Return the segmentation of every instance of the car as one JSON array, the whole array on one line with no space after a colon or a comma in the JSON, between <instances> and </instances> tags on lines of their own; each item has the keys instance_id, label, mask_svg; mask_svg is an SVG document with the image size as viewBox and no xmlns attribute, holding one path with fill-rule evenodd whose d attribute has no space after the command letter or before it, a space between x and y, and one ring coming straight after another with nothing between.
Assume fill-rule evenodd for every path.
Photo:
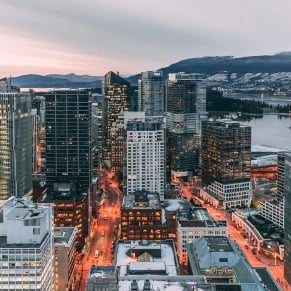
<instances>
[{"instance_id":1,"label":"car","mask_svg":"<svg viewBox=\"0 0 291 291\"><path fill-rule=\"evenodd\" d=\"M101 236L104 236L105 235L105 231L102 231L101 234Z\"/></svg>"},{"instance_id":2,"label":"car","mask_svg":"<svg viewBox=\"0 0 291 291\"><path fill-rule=\"evenodd\" d=\"M231 233L228 235L233 236L233 234Z\"/></svg>"},{"instance_id":3,"label":"car","mask_svg":"<svg viewBox=\"0 0 291 291\"><path fill-rule=\"evenodd\" d=\"M98 258L99 256L100 252L101 251L97 250L95 252L95 258Z\"/></svg>"}]
</instances>

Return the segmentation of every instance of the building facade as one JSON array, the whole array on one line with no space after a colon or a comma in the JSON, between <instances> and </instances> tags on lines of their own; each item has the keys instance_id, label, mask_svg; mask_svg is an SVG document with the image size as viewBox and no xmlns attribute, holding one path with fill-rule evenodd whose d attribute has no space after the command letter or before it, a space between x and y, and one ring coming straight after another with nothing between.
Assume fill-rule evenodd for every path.
<instances>
[{"instance_id":1,"label":"building facade","mask_svg":"<svg viewBox=\"0 0 291 291\"><path fill-rule=\"evenodd\" d=\"M0 93L0 200L5 200L12 196L21 197L32 192L32 127L31 104L31 96L27 93Z\"/></svg>"},{"instance_id":2,"label":"building facade","mask_svg":"<svg viewBox=\"0 0 291 291\"><path fill-rule=\"evenodd\" d=\"M112 126L113 122L117 120L120 111L130 111L130 84L124 79L120 77L118 73L116 74L111 71L104 76L102 86L102 93L104 98L103 109L103 149L102 160L106 163L108 167L111 167L111 153L112 155L110 133Z\"/></svg>"},{"instance_id":3,"label":"building facade","mask_svg":"<svg viewBox=\"0 0 291 291\"><path fill-rule=\"evenodd\" d=\"M126 127L126 149L125 166L124 170L125 176L124 180L127 194L132 194L139 190L143 190L159 194L162 202L164 200L165 182L165 130L163 121L159 118L149 118L144 121L138 120L128 120Z\"/></svg>"},{"instance_id":4,"label":"building facade","mask_svg":"<svg viewBox=\"0 0 291 291\"><path fill-rule=\"evenodd\" d=\"M138 111L144 111L146 116L163 116L165 113L165 83L163 79L162 72L147 71L141 73L141 77L138 81Z\"/></svg>"},{"instance_id":5,"label":"building facade","mask_svg":"<svg viewBox=\"0 0 291 291\"><path fill-rule=\"evenodd\" d=\"M10 197L3 205L1 210L0 237L0 255L1 259L0 268L0 290L24 290L47 291L53 291L54 281L53 256L53 209L52 205L46 204L35 204L24 198Z\"/></svg>"},{"instance_id":6,"label":"building facade","mask_svg":"<svg viewBox=\"0 0 291 291\"><path fill-rule=\"evenodd\" d=\"M77 226L78 230L78 238L79 246L83 246L85 238L88 233L88 221L91 216L90 211L92 203L90 192L91 187L92 155L91 128L91 94L85 91L74 90L51 92L45 95L46 103L46 176L47 192L45 200L55 204L55 225L61 227L73 227Z\"/></svg>"},{"instance_id":7,"label":"building facade","mask_svg":"<svg viewBox=\"0 0 291 291\"><path fill-rule=\"evenodd\" d=\"M260 278L256 270L252 268L236 243L224 236L204 236L187 245L187 249L189 257L189 264L192 275L205 275L207 282L212 284L216 290L253 290L262 291L267 289L270 290L281 290L273 283L274 279L266 273L263 278ZM266 284L267 280L269 283L267 288ZM272 289L268 289L271 285Z\"/></svg>"},{"instance_id":8,"label":"building facade","mask_svg":"<svg viewBox=\"0 0 291 291\"><path fill-rule=\"evenodd\" d=\"M162 223L162 210L160 202L160 196L156 193L151 193L144 191L138 191L133 194L129 194L124 196L123 202L121 210L121 239L132 240L162 240L168 238L168 230L167 225Z\"/></svg>"},{"instance_id":9,"label":"building facade","mask_svg":"<svg viewBox=\"0 0 291 291\"><path fill-rule=\"evenodd\" d=\"M45 95L46 101L46 172L48 195L55 192L58 186L63 183L74 184L78 190L87 192L90 187L91 181L91 151L91 112L90 93L83 91L72 90L70 91L57 91L49 93ZM57 196L62 194L56 193Z\"/></svg>"},{"instance_id":10,"label":"building facade","mask_svg":"<svg viewBox=\"0 0 291 291\"><path fill-rule=\"evenodd\" d=\"M54 240L54 291L61 291L66 290L71 291L76 290L77 272L76 267L78 255L76 251L76 236L77 232L76 228L72 227L55 227L53 236Z\"/></svg>"},{"instance_id":11,"label":"building facade","mask_svg":"<svg viewBox=\"0 0 291 291\"><path fill-rule=\"evenodd\" d=\"M285 224L284 233L284 248L285 252L284 263L284 274L285 280L289 283L287 284L291 284L291 216L289 215L290 211L291 203L291 154L290 152L285 154L285 187L284 191L285 195L284 216L284 226Z\"/></svg>"},{"instance_id":12,"label":"building facade","mask_svg":"<svg viewBox=\"0 0 291 291\"><path fill-rule=\"evenodd\" d=\"M202 75L194 74L176 73L178 74L169 74L166 86L166 96L167 140L167 178L174 182L186 180L197 174L199 166L200 131L200 122L202 117L206 115L206 89L205 82Z\"/></svg>"},{"instance_id":13,"label":"building facade","mask_svg":"<svg viewBox=\"0 0 291 291\"><path fill-rule=\"evenodd\" d=\"M242 125L238 122L230 120L204 120L202 124L201 153L202 182L207 188L208 193L216 197L225 208L239 206L249 206L251 201L251 127Z\"/></svg>"},{"instance_id":14,"label":"building facade","mask_svg":"<svg viewBox=\"0 0 291 291\"><path fill-rule=\"evenodd\" d=\"M188 262L187 247L186 247L188 243L192 243L192 241L199 238L203 236L228 236L228 233L226 221L214 221L211 217L206 209L198 207L199 208L191 208L187 211L178 211L177 218L177 253L179 258L180 264L187 266Z\"/></svg>"}]
</instances>

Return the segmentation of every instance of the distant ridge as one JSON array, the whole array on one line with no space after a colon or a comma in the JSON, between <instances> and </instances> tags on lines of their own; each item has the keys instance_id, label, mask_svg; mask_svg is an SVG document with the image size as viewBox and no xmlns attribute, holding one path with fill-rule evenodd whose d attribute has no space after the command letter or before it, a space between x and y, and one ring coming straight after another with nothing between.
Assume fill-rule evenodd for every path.
<instances>
[{"instance_id":1,"label":"distant ridge","mask_svg":"<svg viewBox=\"0 0 291 291\"><path fill-rule=\"evenodd\" d=\"M77 75L72 73L64 75L56 74L52 74L43 76L34 74L23 75L16 77L12 77L11 80L12 85L22 88L90 88L101 87L101 81L102 77L97 76L81 75Z\"/></svg>"},{"instance_id":2,"label":"distant ridge","mask_svg":"<svg viewBox=\"0 0 291 291\"><path fill-rule=\"evenodd\" d=\"M248 73L266 73L291 72L291 52L287 51L271 55L252 56L239 58L231 56L208 56L197 58L191 58L182 60L168 66L155 70L162 71L165 79L169 73L185 72L192 73L200 73L209 76L220 73L226 72L230 74L235 73L239 76ZM43 76L34 74L24 75L16 77L12 77L12 85L15 86L25 88L40 88L44 87L55 88L90 88L101 87L102 76L77 75L73 73L63 75L59 74L52 74ZM126 78L132 85L136 85L141 72L137 72L139 73Z\"/></svg>"},{"instance_id":3,"label":"distant ridge","mask_svg":"<svg viewBox=\"0 0 291 291\"><path fill-rule=\"evenodd\" d=\"M287 72L291 72L291 52L282 52L274 55L253 56L236 58L232 56L208 56L196 58L185 59L163 68L158 69L156 70L162 71L165 79L169 73L185 72L192 73L201 73L207 75L212 75L225 72L241 75L247 73L268 73ZM140 74L132 75L127 79L133 84L137 84L137 81Z\"/></svg>"}]
</instances>

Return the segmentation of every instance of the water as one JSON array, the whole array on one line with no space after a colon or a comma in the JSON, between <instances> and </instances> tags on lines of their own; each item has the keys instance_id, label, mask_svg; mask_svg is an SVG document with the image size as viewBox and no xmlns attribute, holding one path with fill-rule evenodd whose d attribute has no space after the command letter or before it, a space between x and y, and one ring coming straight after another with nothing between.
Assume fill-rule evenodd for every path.
<instances>
[{"instance_id":1,"label":"water","mask_svg":"<svg viewBox=\"0 0 291 291\"><path fill-rule=\"evenodd\" d=\"M241 123L251 126L252 130L252 147L255 145L264 145L284 149L291 150L291 117L284 117L276 115L265 115L261 118L257 118L250 121L241 121Z\"/></svg>"},{"instance_id":2,"label":"water","mask_svg":"<svg viewBox=\"0 0 291 291\"><path fill-rule=\"evenodd\" d=\"M285 106L291 104L291 97L285 96L266 95L262 94L254 94L234 93L227 93L223 95L225 96L223 97L229 98L243 100L251 100L259 102L263 102L270 105L275 106L280 105Z\"/></svg>"}]
</instances>

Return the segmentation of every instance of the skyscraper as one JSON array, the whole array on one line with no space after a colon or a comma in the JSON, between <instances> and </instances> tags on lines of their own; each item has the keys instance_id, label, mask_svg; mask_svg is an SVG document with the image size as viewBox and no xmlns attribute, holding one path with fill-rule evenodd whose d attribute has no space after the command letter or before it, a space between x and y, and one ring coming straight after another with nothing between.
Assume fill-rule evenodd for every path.
<instances>
[{"instance_id":1,"label":"skyscraper","mask_svg":"<svg viewBox=\"0 0 291 291\"><path fill-rule=\"evenodd\" d=\"M126 111L130 111L130 85L127 81L111 71L105 75L103 80L102 87L104 99L103 117L104 125L103 132L104 136L103 145L103 161L107 162L107 166L111 167L111 153L112 155L111 147L110 130L111 132L112 125L117 119L119 114L121 110Z\"/></svg>"},{"instance_id":2,"label":"skyscraper","mask_svg":"<svg viewBox=\"0 0 291 291\"><path fill-rule=\"evenodd\" d=\"M126 128L126 144L125 171L126 194L133 194L137 191L144 190L154 193L159 193L161 202L164 200L165 178L165 130L163 121L159 118L149 118L144 121L140 120L128 120Z\"/></svg>"},{"instance_id":3,"label":"skyscraper","mask_svg":"<svg viewBox=\"0 0 291 291\"><path fill-rule=\"evenodd\" d=\"M249 206L251 201L251 127L243 125L236 121L226 120L206 120L202 121L201 153L202 183L208 188L208 193L217 198L224 207Z\"/></svg>"},{"instance_id":4,"label":"skyscraper","mask_svg":"<svg viewBox=\"0 0 291 291\"><path fill-rule=\"evenodd\" d=\"M83 244L88 231L87 227L89 211L88 205L92 203L89 198L91 182L91 157L92 153L91 144L91 106L90 93L85 91L72 90L68 91L59 91L51 92L45 95L46 101L46 165L47 187L47 201L53 201L55 205L55 226L78 226L78 231L77 236L80 244Z\"/></svg>"},{"instance_id":5,"label":"skyscraper","mask_svg":"<svg viewBox=\"0 0 291 291\"><path fill-rule=\"evenodd\" d=\"M57 189L58 183L72 183L76 185L78 189L88 191L91 181L91 106L89 93L85 92L84 91L56 91L45 95L46 101L46 170L48 194L52 193Z\"/></svg>"},{"instance_id":6,"label":"skyscraper","mask_svg":"<svg viewBox=\"0 0 291 291\"><path fill-rule=\"evenodd\" d=\"M142 73L141 77L138 81L138 111L145 111L145 116L163 116L165 112L165 83L162 77L162 72L147 71Z\"/></svg>"},{"instance_id":7,"label":"skyscraper","mask_svg":"<svg viewBox=\"0 0 291 291\"><path fill-rule=\"evenodd\" d=\"M190 178L197 173L199 165L200 130L200 125L201 117L206 115L206 91L205 82L202 75L195 74L176 73L178 74L169 74L166 89L166 94L167 142L167 171L169 179L177 182L181 180Z\"/></svg>"},{"instance_id":8,"label":"skyscraper","mask_svg":"<svg viewBox=\"0 0 291 291\"><path fill-rule=\"evenodd\" d=\"M20 197L31 192L32 190L32 128L31 105L31 98L29 94L25 93L0 93L0 200L4 200L11 196L16 196Z\"/></svg>"}]
</instances>

